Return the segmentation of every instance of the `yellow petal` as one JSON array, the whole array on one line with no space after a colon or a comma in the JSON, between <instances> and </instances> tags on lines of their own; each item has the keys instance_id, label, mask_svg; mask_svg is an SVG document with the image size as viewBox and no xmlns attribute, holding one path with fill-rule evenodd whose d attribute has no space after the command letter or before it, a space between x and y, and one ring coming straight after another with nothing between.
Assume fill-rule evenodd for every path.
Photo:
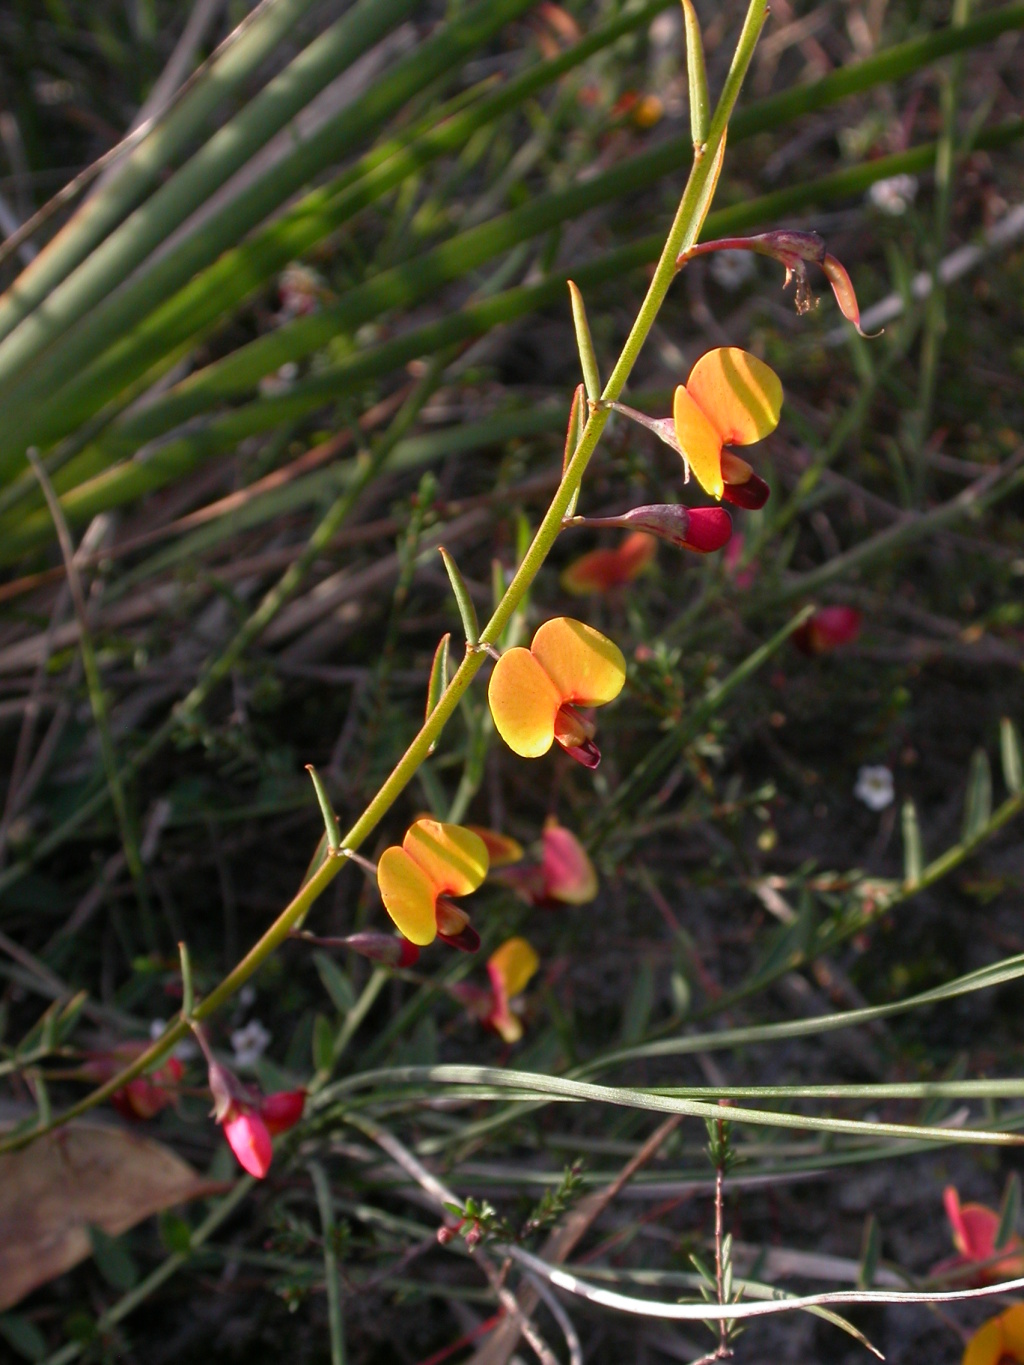
<instances>
[{"instance_id":1,"label":"yellow petal","mask_svg":"<svg viewBox=\"0 0 1024 1365\"><path fill-rule=\"evenodd\" d=\"M454 824L447 824L431 819L419 819L410 827L403 840L403 848L432 882L436 893L446 893L457 896L465 895L477 889L486 876L489 864L487 849L482 839L471 831Z\"/></svg>"},{"instance_id":2,"label":"yellow petal","mask_svg":"<svg viewBox=\"0 0 1024 1365\"><path fill-rule=\"evenodd\" d=\"M783 398L781 382L771 368L754 356L738 348L713 349L697 361L687 382L686 389L717 430L724 444L748 445L767 436L778 424Z\"/></svg>"},{"instance_id":3,"label":"yellow petal","mask_svg":"<svg viewBox=\"0 0 1024 1365\"><path fill-rule=\"evenodd\" d=\"M553 742L555 715L562 700L548 675L529 649L516 647L503 654L496 664L489 683L488 698L495 725L500 735L513 751L524 757L538 757L547 752Z\"/></svg>"},{"instance_id":4,"label":"yellow petal","mask_svg":"<svg viewBox=\"0 0 1024 1365\"><path fill-rule=\"evenodd\" d=\"M984 1323L973 1335L968 1342L962 1358L962 1365L999 1365L1003 1355L1003 1334L1001 1318L995 1317Z\"/></svg>"},{"instance_id":5,"label":"yellow petal","mask_svg":"<svg viewBox=\"0 0 1024 1365\"><path fill-rule=\"evenodd\" d=\"M500 977L508 998L513 998L522 992L539 967L539 957L529 942L521 937L513 937L502 944L488 959L488 971Z\"/></svg>"},{"instance_id":6,"label":"yellow petal","mask_svg":"<svg viewBox=\"0 0 1024 1365\"><path fill-rule=\"evenodd\" d=\"M381 896L388 913L401 933L414 944L425 946L433 942L436 936L435 905L437 890L431 878L409 855L403 848L392 846L385 850L378 863L377 876Z\"/></svg>"},{"instance_id":7,"label":"yellow petal","mask_svg":"<svg viewBox=\"0 0 1024 1365\"><path fill-rule=\"evenodd\" d=\"M626 667L622 653L614 643L592 627L570 618L560 617L544 623L535 634L530 651L560 694L560 700L593 707L609 702L619 694L625 681Z\"/></svg>"},{"instance_id":8,"label":"yellow petal","mask_svg":"<svg viewBox=\"0 0 1024 1365\"><path fill-rule=\"evenodd\" d=\"M721 498L724 487L721 469L722 437L698 403L683 385L675 389L673 408L673 421L677 440L691 471L702 488L713 496Z\"/></svg>"},{"instance_id":9,"label":"yellow petal","mask_svg":"<svg viewBox=\"0 0 1024 1365\"><path fill-rule=\"evenodd\" d=\"M1018 1362L1024 1362L1024 1303L1015 1303L1000 1315L1003 1337L1003 1350ZM1020 1273L1019 1267L1012 1272L1014 1277Z\"/></svg>"}]
</instances>

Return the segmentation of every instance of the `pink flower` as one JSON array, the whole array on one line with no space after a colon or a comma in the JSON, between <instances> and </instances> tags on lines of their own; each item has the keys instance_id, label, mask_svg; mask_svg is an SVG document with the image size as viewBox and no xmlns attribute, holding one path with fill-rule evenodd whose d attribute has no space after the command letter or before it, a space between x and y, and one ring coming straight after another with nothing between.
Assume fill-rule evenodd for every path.
<instances>
[{"instance_id":1,"label":"pink flower","mask_svg":"<svg viewBox=\"0 0 1024 1365\"><path fill-rule=\"evenodd\" d=\"M214 1118L222 1127L226 1141L241 1165L250 1174L262 1180L270 1168L273 1153L271 1137L295 1126L302 1117L306 1095L303 1089L278 1092L265 1096L254 1088L243 1085L233 1073L214 1058L202 1031L194 1024L194 1031L207 1057L209 1086L214 1100Z\"/></svg>"},{"instance_id":2,"label":"pink flower","mask_svg":"<svg viewBox=\"0 0 1024 1365\"><path fill-rule=\"evenodd\" d=\"M981 1286L1024 1276L1024 1244L1018 1236L1012 1234L998 1250L995 1244L1001 1218L995 1210L976 1203L961 1204L956 1188L948 1185L943 1192L943 1202L952 1230L954 1244L959 1254L933 1266L932 1274L940 1275L973 1267L973 1273L969 1278L957 1277L971 1286ZM1000 1251L1009 1253L996 1260Z\"/></svg>"},{"instance_id":3,"label":"pink flower","mask_svg":"<svg viewBox=\"0 0 1024 1365\"><path fill-rule=\"evenodd\" d=\"M511 886L528 902L534 905L549 908L563 904L580 905L588 903L596 897L598 888L597 874L585 850L573 833L550 817L545 825L542 837L542 856L539 864L527 864L507 869L498 878Z\"/></svg>"},{"instance_id":4,"label":"pink flower","mask_svg":"<svg viewBox=\"0 0 1024 1365\"><path fill-rule=\"evenodd\" d=\"M271 1137L267 1126L258 1112L233 1106L221 1122L226 1141L241 1165L247 1172L257 1178L264 1178L269 1171L273 1153Z\"/></svg>"}]
</instances>

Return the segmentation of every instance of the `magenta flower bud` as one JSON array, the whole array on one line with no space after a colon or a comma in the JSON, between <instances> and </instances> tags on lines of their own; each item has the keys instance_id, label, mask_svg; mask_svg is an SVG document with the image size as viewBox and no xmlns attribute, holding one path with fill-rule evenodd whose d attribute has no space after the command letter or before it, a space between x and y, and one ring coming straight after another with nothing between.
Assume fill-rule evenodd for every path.
<instances>
[{"instance_id":1,"label":"magenta flower bud","mask_svg":"<svg viewBox=\"0 0 1024 1365\"><path fill-rule=\"evenodd\" d=\"M616 520L667 540L678 547L701 553L708 553L723 548L732 534L732 523L729 514L722 507L692 508L670 504L657 504L634 508Z\"/></svg>"},{"instance_id":2,"label":"magenta flower bud","mask_svg":"<svg viewBox=\"0 0 1024 1365\"><path fill-rule=\"evenodd\" d=\"M371 931L364 931L347 937L341 941L342 945L377 963L394 968L404 968L413 966L419 959L419 948L402 936Z\"/></svg>"}]
</instances>

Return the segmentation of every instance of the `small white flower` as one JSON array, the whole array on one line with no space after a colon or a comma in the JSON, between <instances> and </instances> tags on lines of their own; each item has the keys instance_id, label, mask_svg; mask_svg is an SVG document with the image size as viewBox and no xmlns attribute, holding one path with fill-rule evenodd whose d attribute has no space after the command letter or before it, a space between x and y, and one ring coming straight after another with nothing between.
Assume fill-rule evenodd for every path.
<instances>
[{"instance_id":1,"label":"small white flower","mask_svg":"<svg viewBox=\"0 0 1024 1365\"><path fill-rule=\"evenodd\" d=\"M729 292L735 291L751 280L755 273L756 266L751 252L739 250L727 250L714 253L710 266L711 275L718 285Z\"/></svg>"},{"instance_id":2,"label":"small white flower","mask_svg":"<svg viewBox=\"0 0 1024 1365\"><path fill-rule=\"evenodd\" d=\"M877 181L868 189L868 199L873 206L888 216L902 216L915 198L918 188L918 182L915 177L907 174L901 174Z\"/></svg>"},{"instance_id":3,"label":"small white flower","mask_svg":"<svg viewBox=\"0 0 1024 1365\"><path fill-rule=\"evenodd\" d=\"M894 778L890 769L882 765L867 765L859 769L853 795L871 810L878 812L892 804L895 798Z\"/></svg>"},{"instance_id":4,"label":"small white flower","mask_svg":"<svg viewBox=\"0 0 1024 1365\"><path fill-rule=\"evenodd\" d=\"M230 1038L235 1066L241 1069L250 1068L260 1059L271 1041L271 1035L257 1019L253 1019L243 1027L232 1031Z\"/></svg>"}]
</instances>

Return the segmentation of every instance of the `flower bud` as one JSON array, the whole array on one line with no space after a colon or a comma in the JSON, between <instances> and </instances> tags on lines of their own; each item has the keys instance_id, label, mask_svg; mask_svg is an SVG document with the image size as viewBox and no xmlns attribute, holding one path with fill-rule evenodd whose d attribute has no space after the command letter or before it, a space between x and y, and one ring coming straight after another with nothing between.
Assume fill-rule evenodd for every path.
<instances>
[{"instance_id":1,"label":"flower bud","mask_svg":"<svg viewBox=\"0 0 1024 1365\"><path fill-rule=\"evenodd\" d=\"M273 1136L287 1131L296 1125L302 1117L307 1093L303 1088L292 1091L275 1092L264 1097L259 1106L259 1113L269 1133Z\"/></svg>"},{"instance_id":2,"label":"flower bud","mask_svg":"<svg viewBox=\"0 0 1024 1365\"><path fill-rule=\"evenodd\" d=\"M371 931L364 931L346 937L340 942L346 947L377 963L394 968L404 968L413 966L419 959L419 948L402 936Z\"/></svg>"},{"instance_id":3,"label":"flower bud","mask_svg":"<svg viewBox=\"0 0 1024 1365\"><path fill-rule=\"evenodd\" d=\"M669 541L676 546L700 553L709 553L722 548L730 538L732 531L732 522L728 513L721 507L691 508L672 504L655 504L635 508L619 517L622 522Z\"/></svg>"},{"instance_id":4,"label":"flower bud","mask_svg":"<svg viewBox=\"0 0 1024 1365\"><path fill-rule=\"evenodd\" d=\"M263 1179L269 1170L272 1160L272 1142L267 1126L259 1114L250 1110L234 1109L227 1114L222 1124L226 1141L241 1165L247 1172L257 1178Z\"/></svg>"},{"instance_id":5,"label":"flower bud","mask_svg":"<svg viewBox=\"0 0 1024 1365\"><path fill-rule=\"evenodd\" d=\"M846 606L829 606L816 611L792 636L794 646L806 655L815 656L830 652L856 640L861 630L863 615L859 610Z\"/></svg>"}]
</instances>

